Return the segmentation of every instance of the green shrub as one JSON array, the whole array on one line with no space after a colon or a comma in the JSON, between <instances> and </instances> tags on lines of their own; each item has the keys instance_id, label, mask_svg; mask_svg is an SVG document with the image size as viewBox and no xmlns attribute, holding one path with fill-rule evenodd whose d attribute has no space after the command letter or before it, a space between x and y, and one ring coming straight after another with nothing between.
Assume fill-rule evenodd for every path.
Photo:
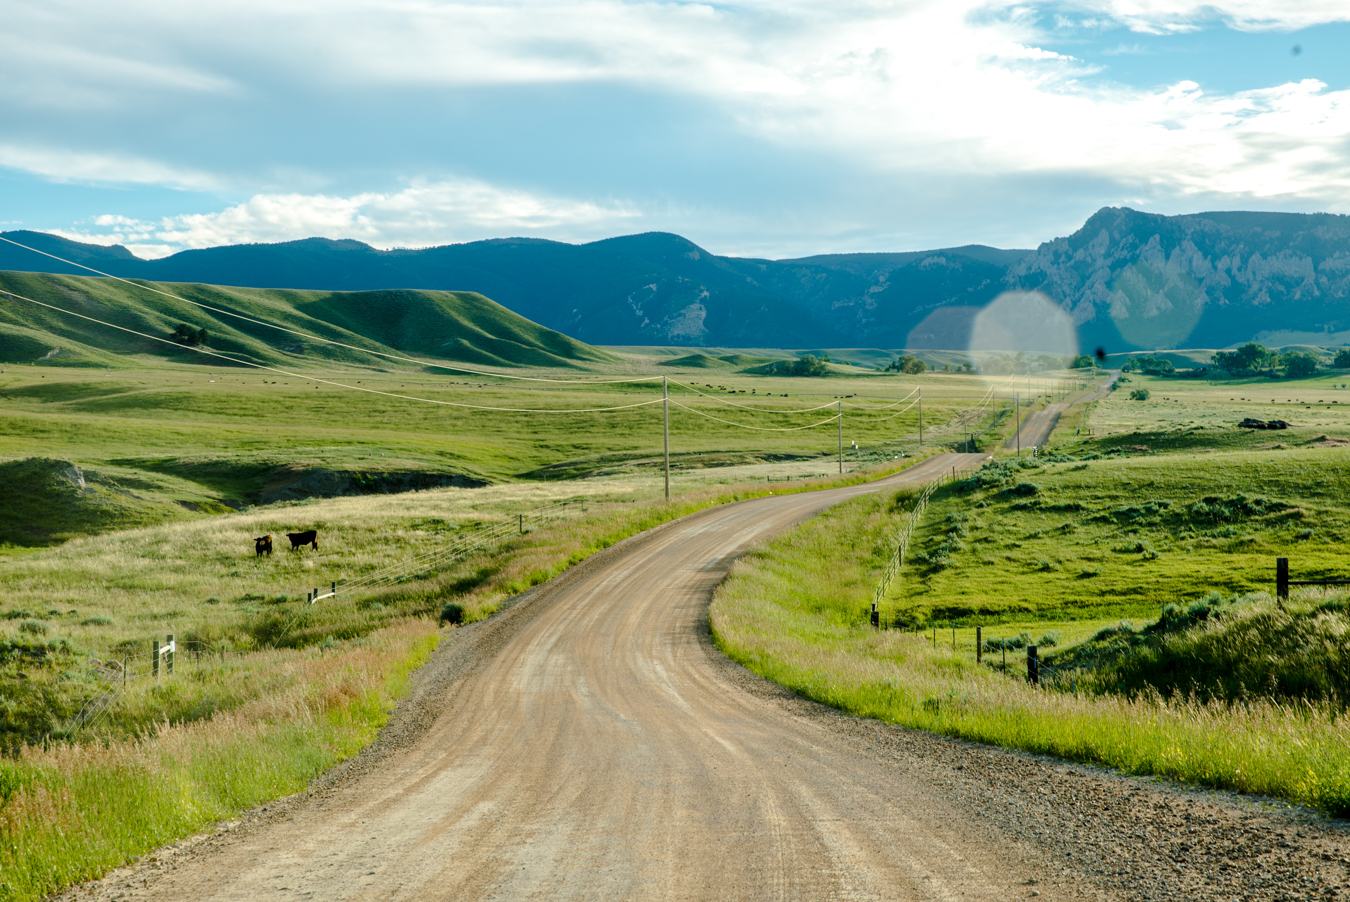
<instances>
[{"instance_id":1,"label":"green shrub","mask_svg":"<svg viewBox=\"0 0 1350 902\"><path fill-rule=\"evenodd\" d=\"M462 624L464 620L465 612L463 605L453 602L449 602L443 606L440 613L439 622L442 624L448 623L452 625L457 625Z\"/></svg>"},{"instance_id":2,"label":"green shrub","mask_svg":"<svg viewBox=\"0 0 1350 902\"><path fill-rule=\"evenodd\" d=\"M1150 396L1149 390L1141 388L1131 390L1129 397L1130 400L1143 401L1148 400Z\"/></svg>"},{"instance_id":3,"label":"green shrub","mask_svg":"<svg viewBox=\"0 0 1350 902\"><path fill-rule=\"evenodd\" d=\"M21 624L19 628L21 632L37 636L43 636L47 634L50 626L44 621L35 619L27 619Z\"/></svg>"}]
</instances>

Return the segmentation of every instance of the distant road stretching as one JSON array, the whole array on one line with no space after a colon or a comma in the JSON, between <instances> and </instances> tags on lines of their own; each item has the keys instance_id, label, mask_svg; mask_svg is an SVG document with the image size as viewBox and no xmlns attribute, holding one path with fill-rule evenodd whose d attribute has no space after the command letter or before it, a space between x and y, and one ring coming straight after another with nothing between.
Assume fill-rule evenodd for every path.
<instances>
[{"instance_id":1,"label":"distant road stretching","mask_svg":"<svg viewBox=\"0 0 1350 902\"><path fill-rule=\"evenodd\" d=\"M1094 392L1073 395L1060 402L1050 404L1040 410L1030 413L1023 419L1020 431L1020 446L1026 451L1047 444L1062 413L1075 403L1082 401L1090 397L1098 399L1106 396L1120 375L1120 371L1112 371L1106 383ZM1018 446L1018 435L1016 431L1004 444L1004 450L1010 450Z\"/></svg>"}]
</instances>

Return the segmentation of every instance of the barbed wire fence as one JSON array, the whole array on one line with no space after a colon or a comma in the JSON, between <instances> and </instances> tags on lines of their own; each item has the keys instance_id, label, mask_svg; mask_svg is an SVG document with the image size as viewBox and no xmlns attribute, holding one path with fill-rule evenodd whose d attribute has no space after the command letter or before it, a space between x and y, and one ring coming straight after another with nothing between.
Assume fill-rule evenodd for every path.
<instances>
[{"instance_id":1,"label":"barbed wire fence","mask_svg":"<svg viewBox=\"0 0 1350 902\"><path fill-rule=\"evenodd\" d=\"M929 483L916 501L914 507L898 532L894 542L896 550L892 555L874 590L871 606L871 622L874 627L880 627L880 605L887 595L891 586L903 567L908 548L930 500L942 480L938 479Z\"/></svg>"}]
</instances>

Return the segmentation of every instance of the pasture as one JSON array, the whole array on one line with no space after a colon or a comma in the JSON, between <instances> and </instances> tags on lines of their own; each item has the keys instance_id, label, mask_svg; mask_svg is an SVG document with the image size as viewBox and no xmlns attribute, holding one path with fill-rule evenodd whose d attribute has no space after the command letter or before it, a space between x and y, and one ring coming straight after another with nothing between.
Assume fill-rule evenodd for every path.
<instances>
[{"instance_id":1,"label":"pasture","mask_svg":"<svg viewBox=\"0 0 1350 902\"><path fill-rule=\"evenodd\" d=\"M197 653L244 653L356 641L411 618L434 617L446 602L458 603L471 619L489 614L500 601L627 534L702 505L755 492L800 488L838 474L837 404L845 402L846 470L902 465L919 454L917 388L922 388L929 448L951 442L962 428L995 428L993 439L1011 427L1006 408L987 403L988 387L971 376L840 375L813 379L769 378L732 373L704 382L673 368L672 404L672 488L676 505L652 505L663 497L660 406L580 414L521 414L459 408L231 371L147 364L110 371L53 367L10 367L0 374L0 454L16 459L0 468L10 481L0 508L8 524L0 531L0 640L9 648L0 681L12 689L4 716L4 745L65 734L108 676L170 634ZM659 397L660 382L595 386L466 381L461 377L348 371L310 375L412 397L491 407L611 407ZM313 588L341 587L450 543L474 530L565 499L584 499L584 510L446 566L408 573L396 583L304 605ZM159 719L201 718L242 705L258 687L233 665L228 686L206 676L169 694L131 687L100 724L111 735L128 735ZM317 529L320 548L291 549L286 534ZM777 428L823 421L813 429L759 432L731 424ZM255 538L272 535L274 554L254 554ZM315 477L343 473L333 498L334 484ZM620 358L619 370L641 366L635 358Z\"/></svg>"},{"instance_id":2,"label":"pasture","mask_svg":"<svg viewBox=\"0 0 1350 902\"><path fill-rule=\"evenodd\" d=\"M936 491L881 610L882 631L868 625L872 590L914 501L910 492L855 499L770 542L738 564L713 603L712 624L718 646L749 668L811 697L861 714L964 737L1216 786L1283 796L1341 814L1350 809L1350 760L1344 755L1346 620L1342 590L1297 589L1283 606L1273 599L1276 557L1289 557L1294 579L1350 578L1345 551L1350 534L1350 393L1344 374L1331 372L1306 380L1177 380L1133 376L1104 399L1070 408L1043 456L1017 458L1003 450L986 469ZM1026 644L1067 674L1039 691L1024 682ZM1246 418L1287 421L1286 429L1241 429ZM984 667L976 664L975 627L985 638ZM1148 400L1130 400L1131 390L1147 388Z\"/></svg>"}]
</instances>

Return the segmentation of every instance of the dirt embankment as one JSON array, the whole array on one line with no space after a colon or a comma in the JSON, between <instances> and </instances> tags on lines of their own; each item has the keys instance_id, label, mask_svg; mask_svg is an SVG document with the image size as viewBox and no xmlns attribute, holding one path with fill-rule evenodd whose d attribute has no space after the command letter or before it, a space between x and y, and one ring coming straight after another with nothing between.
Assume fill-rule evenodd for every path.
<instances>
[{"instance_id":1,"label":"dirt embankment","mask_svg":"<svg viewBox=\"0 0 1350 902\"><path fill-rule=\"evenodd\" d=\"M412 471L375 472L333 469L322 467L284 466L278 468L267 477L266 487L255 496L256 503L263 504L316 497L323 498L369 494L387 494L447 487L478 488L489 484L486 480L460 473Z\"/></svg>"}]
</instances>

